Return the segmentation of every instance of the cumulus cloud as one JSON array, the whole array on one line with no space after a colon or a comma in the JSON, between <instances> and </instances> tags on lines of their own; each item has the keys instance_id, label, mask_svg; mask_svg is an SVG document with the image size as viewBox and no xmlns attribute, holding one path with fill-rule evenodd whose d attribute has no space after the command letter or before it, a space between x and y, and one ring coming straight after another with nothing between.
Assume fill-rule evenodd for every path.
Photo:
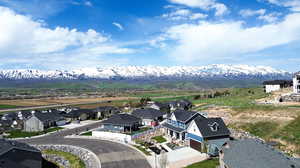
<instances>
[{"instance_id":1,"label":"cumulus cloud","mask_svg":"<svg viewBox=\"0 0 300 168\"><path fill-rule=\"evenodd\" d=\"M261 26L245 28L242 21L228 22L216 23L202 22L198 24L183 24L174 26L168 29L164 35L166 37L175 41L177 45L171 46L172 50L170 56L180 62L191 63L197 61L229 59L238 57L242 55L260 51L272 47L289 43L300 39L300 13L295 13L286 16L283 21L276 23L272 23Z\"/></svg>"},{"instance_id":2,"label":"cumulus cloud","mask_svg":"<svg viewBox=\"0 0 300 168\"><path fill-rule=\"evenodd\" d=\"M163 13L162 18L165 18L169 20L192 20L203 19L207 17L207 15L206 14L198 13L194 13L191 11L187 9L176 9L176 10L169 13L164 14Z\"/></svg>"},{"instance_id":3,"label":"cumulus cloud","mask_svg":"<svg viewBox=\"0 0 300 168\"><path fill-rule=\"evenodd\" d=\"M254 10L248 9L244 9L239 12L240 15L246 18L246 17L257 16L257 19L262 20L266 22L273 23L271 22L275 22L279 19L277 18L282 14L280 13L274 12L267 14L266 15L266 10L264 9Z\"/></svg>"},{"instance_id":4,"label":"cumulus cloud","mask_svg":"<svg viewBox=\"0 0 300 168\"><path fill-rule=\"evenodd\" d=\"M0 59L5 59L5 62L16 62L16 60L23 60L23 62L39 64L41 60L61 60L64 62L57 62L58 65L62 65L69 61L70 64L80 64L82 59L88 61L90 57L94 59L111 54L126 54L134 52L132 49L123 48L113 44L111 38L92 29L87 30L86 32L82 32L75 29L71 29L66 27L57 27L53 29L47 28L43 22L34 20L30 17L18 14L8 8L0 7ZM84 51L84 57L82 51ZM71 59L76 58L77 60Z\"/></svg>"},{"instance_id":5,"label":"cumulus cloud","mask_svg":"<svg viewBox=\"0 0 300 168\"><path fill-rule=\"evenodd\" d=\"M291 11L298 12L300 11L300 0L265 0L268 2L272 4L274 4L280 6L286 7L290 9Z\"/></svg>"},{"instance_id":6,"label":"cumulus cloud","mask_svg":"<svg viewBox=\"0 0 300 168\"><path fill-rule=\"evenodd\" d=\"M241 16L246 17L248 17L258 15L263 15L267 12L266 11L265 9L254 10L248 9L244 9L239 12Z\"/></svg>"},{"instance_id":7,"label":"cumulus cloud","mask_svg":"<svg viewBox=\"0 0 300 168\"><path fill-rule=\"evenodd\" d=\"M119 29L119 30L123 31L124 29L124 27L119 23L115 22L111 23Z\"/></svg>"},{"instance_id":8,"label":"cumulus cloud","mask_svg":"<svg viewBox=\"0 0 300 168\"><path fill-rule=\"evenodd\" d=\"M215 15L217 16L221 16L228 12L228 8L224 4L216 2L215 0L169 0L171 3L184 5L187 6L195 8L199 8L205 10L210 10L214 9L216 10Z\"/></svg>"}]
</instances>

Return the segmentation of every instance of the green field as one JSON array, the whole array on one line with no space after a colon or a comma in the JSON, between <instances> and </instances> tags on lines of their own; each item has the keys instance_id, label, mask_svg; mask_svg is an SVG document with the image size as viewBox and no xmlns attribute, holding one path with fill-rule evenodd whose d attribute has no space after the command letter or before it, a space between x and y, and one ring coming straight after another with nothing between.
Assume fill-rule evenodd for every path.
<instances>
[{"instance_id":1,"label":"green field","mask_svg":"<svg viewBox=\"0 0 300 168\"><path fill-rule=\"evenodd\" d=\"M71 168L84 168L86 167L83 161L78 157L70 153L65 152L61 151L53 150L45 150L41 152L49 155L54 155L62 157L67 160L69 161L70 165Z\"/></svg>"},{"instance_id":2,"label":"green field","mask_svg":"<svg viewBox=\"0 0 300 168\"><path fill-rule=\"evenodd\" d=\"M0 104L0 109L8 109L17 108L19 106L11 105L6 105Z\"/></svg>"},{"instance_id":3,"label":"green field","mask_svg":"<svg viewBox=\"0 0 300 168\"><path fill-rule=\"evenodd\" d=\"M161 143L168 141L162 136L156 136L151 138L152 140L153 138L156 142Z\"/></svg>"},{"instance_id":4,"label":"green field","mask_svg":"<svg viewBox=\"0 0 300 168\"><path fill-rule=\"evenodd\" d=\"M219 164L219 160L217 159L210 159L212 160L208 160L200 162L187 166L186 168L216 168Z\"/></svg>"}]
</instances>

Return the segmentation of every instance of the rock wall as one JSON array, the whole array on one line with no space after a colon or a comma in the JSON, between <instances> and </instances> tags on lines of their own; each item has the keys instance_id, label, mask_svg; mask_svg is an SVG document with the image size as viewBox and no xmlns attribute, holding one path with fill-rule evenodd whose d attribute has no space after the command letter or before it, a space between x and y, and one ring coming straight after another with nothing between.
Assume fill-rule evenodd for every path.
<instances>
[{"instance_id":1,"label":"rock wall","mask_svg":"<svg viewBox=\"0 0 300 168\"><path fill-rule=\"evenodd\" d=\"M286 95L281 97L280 100L283 102L300 102L300 94L289 94L291 95Z\"/></svg>"},{"instance_id":2,"label":"rock wall","mask_svg":"<svg viewBox=\"0 0 300 168\"><path fill-rule=\"evenodd\" d=\"M101 168L101 166L100 162L98 158L95 154L90 151L83 148L67 145L38 145L34 147L38 148L40 150L54 150L66 152L70 153L77 156L85 163L86 167L87 168ZM46 157L50 157L49 159L54 159L58 161L57 163L60 164L64 165L68 165L68 164L64 159L56 157L54 158L51 156L46 156ZM48 158L44 158L46 159ZM53 160L49 160L51 161Z\"/></svg>"}]
</instances>

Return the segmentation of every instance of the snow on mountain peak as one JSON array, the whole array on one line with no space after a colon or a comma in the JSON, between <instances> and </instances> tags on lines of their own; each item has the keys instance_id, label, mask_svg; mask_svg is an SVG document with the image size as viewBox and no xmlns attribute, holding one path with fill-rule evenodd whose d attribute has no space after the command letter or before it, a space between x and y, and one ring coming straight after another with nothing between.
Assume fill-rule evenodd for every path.
<instances>
[{"instance_id":1,"label":"snow on mountain peak","mask_svg":"<svg viewBox=\"0 0 300 168\"><path fill-rule=\"evenodd\" d=\"M108 79L116 77L126 78L161 77L196 77L231 76L239 76L243 75L250 76L277 75L287 75L291 73L284 71L275 69L271 67L263 66L236 65L213 64L212 65L202 66L173 66L169 67L159 66L132 66L96 68L86 68L71 70L53 70L49 71L30 69L3 70L0 70L0 79L80 79L82 78L87 79L91 78L96 79Z\"/></svg>"}]
</instances>

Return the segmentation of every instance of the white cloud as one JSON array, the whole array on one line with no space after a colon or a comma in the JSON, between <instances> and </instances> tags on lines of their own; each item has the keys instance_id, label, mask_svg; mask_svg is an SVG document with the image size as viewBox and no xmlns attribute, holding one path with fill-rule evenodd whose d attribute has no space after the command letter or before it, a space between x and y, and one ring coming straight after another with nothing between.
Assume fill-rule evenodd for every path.
<instances>
[{"instance_id":1,"label":"white cloud","mask_svg":"<svg viewBox=\"0 0 300 168\"><path fill-rule=\"evenodd\" d=\"M91 7L94 5L89 1L85 1L84 4L85 5Z\"/></svg>"},{"instance_id":2,"label":"white cloud","mask_svg":"<svg viewBox=\"0 0 300 168\"><path fill-rule=\"evenodd\" d=\"M216 2L215 0L168 0L172 3L179 4L195 8L199 8L205 10L210 10L214 9L216 10L215 15L218 16L224 15L224 14L228 12L228 8L224 4Z\"/></svg>"},{"instance_id":3,"label":"white cloud","mask_svg":"<svg viewBox=\"0 0 300 168\"><path fill-rule=\"evenodd\" d=\"M57 27L53 29L47 28L43 22L36 21L27 16L17 14L13 11L4 7L0 7L0 59L4 59L6 63L14 62L18 59L23 60L27 60L27 63L39 64L41 60L60 60L64 62L57 62L57 65L72 64L72 62L76 64L81 64L82 58L86 61L93 58L94 64L96 58L100 59L109 54L126 54L134 52L133 50L120 47L114 44L111 39L107 36L95 31L92 28L85 32L81 32L75 29L71 29L64 27ZM83 53L80 51L84 51L85 56L83 58Z\"/></svg>"},{"instance_id":4,"label":"white cloud","mask_svg":"<svg viewBox=\"0 0 300 168\"><path fill-rule=\"evenodd\" d=\"M169 13L163 14L162 17L167 19L170 20L194 20L206 18L207 16L206 14L198 13L194 13L191 11L187 9L178 9Z\"/></svg>"},{"instance_id":5,"label":"white cloud","mask_svg":"<svg viewBox=\"0 0 300 168\"><path fill-rule=\"evenodd\" d=\"M119 29L119 30L123 31L124 29L124 27L119 23L115 22L111 23Z\"/></svg>"},{"instance_id":6,"label":"white cloud","mask_svg":"<svg viewBox=\"0 0 300 168\"><path fill-rule=\"evenodd\" d=\"M266 15L266 10L264 9L255 10L247 9L243 9L245 10L241 10L239 13L241 16L246 17L257 16L257 19L262 20L266 22L270 23L278 21L278 16L282 15L281 14L281 13L274 12L267 14Z\"/></svg>"},{"instance_id":7,"label":"white cloud","mask_svg":"<svg viewBox=\"0 0 300 168\"><path fill-rule=\"evenodd\" d=\"M241 16L246 17L254 16L259 15L263 15L267 12L266 11L265 9L253 10L249 9L245 9L243 10L242 10L239 12Z\"/></svg>"},{"instance_id":8,"label":"white cloud","mask_svg":"<svg viewBox=\"0 0 300 168\"><path fill-rule=\"evenodd\" d=\"M286 7L290 9L292 11L296 12L300 12L300 0L265 0L268 1L270 3L280 6Z\"/></svg>"},{"instance_id":9,"label":"white cloud","mask_svg":"<svg viewBox=\"0 0 300 168\"><path fill-rule=\"evenodd\" d=\"M260 51L261 50L279 45L287 44L300 39L300 16L299 12L294 14L287 15L283 21L278 23L272 23L261 26L245 28L242 21L216 23L202 22L198 24L185 24L174 26L166 31L165 36L169 40L173 40L177 44L169 47L172 49L170 56L180 62L189 63L197 61L216 60L236 58L242 55Z\"/></svg>"}]
</instances>

